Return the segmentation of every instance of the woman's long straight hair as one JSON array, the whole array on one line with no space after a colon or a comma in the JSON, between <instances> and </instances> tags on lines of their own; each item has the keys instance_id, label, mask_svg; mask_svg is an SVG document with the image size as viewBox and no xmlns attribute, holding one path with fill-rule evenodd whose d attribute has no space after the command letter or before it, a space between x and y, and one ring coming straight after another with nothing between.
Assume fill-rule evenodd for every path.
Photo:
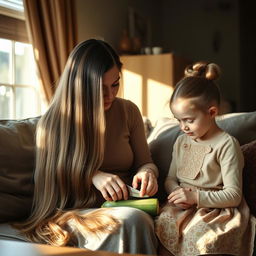
<instances>
[{"instance_id":1,"label":"woman's long straight hair","mask_svg":"<svg viewBox=\"0 0 256 256\"><path fill-rule=\"evenodd\" d=\"M37 127L36 140L37 144L36 153L36 167L34 177L35 187L32 214L26 222L19 225L20 230L32 241L48 243L54 245L65 245L72 237L72 231L67 226L68 221L73 222L82 232L109 231L111 226L116 227L118 222L101 210L83 216L79 214L78 209L90 208L95 201L95 189L92 184L92 177L102 164L104 153L104 142L105 126L102 81L103 74L115 65L121 70L122 65L118 56L108 44L100 40L91 39L79 44L71 53L59 82L55 95L48 110L40 119Z\"/></svg>"}]
</instances>

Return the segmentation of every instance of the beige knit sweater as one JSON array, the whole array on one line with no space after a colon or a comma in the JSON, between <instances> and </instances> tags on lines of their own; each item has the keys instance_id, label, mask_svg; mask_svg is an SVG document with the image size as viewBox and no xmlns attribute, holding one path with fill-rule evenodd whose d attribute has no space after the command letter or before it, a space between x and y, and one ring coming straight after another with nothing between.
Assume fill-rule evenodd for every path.
<instances>
[{"instance_id":1,"label":"beige knit sweater","mask_svg":"<svg viewBox=\"0 0 256 256\"><path fill-rule=\"evenodd\" d=\"M201 142L197 142L184 134L178 137L173 149L172 160L167 178L165 183L165 187L168 194L178 187L191 186L196 188L198 192L198 207L220 208L231 207L235 207L239 205L242 198L242 171L244 163L243 156L238 142L235 138L223 131L218 135L207 141Z\"/></svg>"}]
</instances>

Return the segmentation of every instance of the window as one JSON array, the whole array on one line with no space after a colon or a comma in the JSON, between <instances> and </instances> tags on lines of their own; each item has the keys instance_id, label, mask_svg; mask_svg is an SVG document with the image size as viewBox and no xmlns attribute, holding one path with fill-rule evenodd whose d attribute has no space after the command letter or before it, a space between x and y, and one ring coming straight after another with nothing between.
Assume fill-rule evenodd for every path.
<instances>
[{"instance_id":1,"label":"window","mask_svg":"<svg viewBox=\"0 0 256 256\"><path fill-rule=\"evenodd\" d=\"M19 118L23 118L35 116L41 114L41 101L40 97L38 79L37 79L35 63L34 63L32 47L29 44L0 38L0 113L0 119Z\"/></svg>"},{"instance_id":2,"label":"window","mask_svg":"<svg viewBox=\"0 0 256 256\"><path fill-rule=\"evenodd\" d=\"M23 15L22 14L23 9L22 0L10 1L4 0L0 0L0 5L5 7L0 7L0 22L1 20L0 29L0 119L19 119L37 116L43 113L46 108L46 105L42 96L43 95L40 91L36 68L33 53L32 46L28 43L28 39L24 20L22 20ZM7 5L10 4L16 4L8 17L8 8L12 7Z\"/></svg>"}]
</instances>

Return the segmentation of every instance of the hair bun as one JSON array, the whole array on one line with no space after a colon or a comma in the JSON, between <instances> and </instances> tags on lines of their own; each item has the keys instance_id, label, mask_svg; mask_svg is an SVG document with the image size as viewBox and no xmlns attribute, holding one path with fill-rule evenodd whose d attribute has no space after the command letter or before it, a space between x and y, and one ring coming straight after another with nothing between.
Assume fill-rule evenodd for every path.
<instances>
[{"instance_id":1,"label":"hair bun","mask_svg":"<svg viewBox=\"0 0 256 256\"><path fill-rule=\"evenodd\" d=\"M219 78L220 76L220 69L218 65L214 63L201 62L197 62L197 63L190 65L185 69L185 77L203 77L209 80L215 80Z\"/></svg>"}]
</instances>

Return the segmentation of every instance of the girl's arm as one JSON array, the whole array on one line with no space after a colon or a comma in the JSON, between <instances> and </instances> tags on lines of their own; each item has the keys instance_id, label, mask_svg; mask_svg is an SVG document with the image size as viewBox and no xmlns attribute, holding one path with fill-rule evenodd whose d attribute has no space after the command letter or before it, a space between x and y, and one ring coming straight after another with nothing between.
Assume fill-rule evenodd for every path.
<instances>
[{"instance_id":1,"label":"girl's arm","mask_svg":"<svg viewBox=\"0 0 256 256\"><path fill-rule=\"evenodd\" d=\"M179 182L177 178L177 164L178 154L177 147L178 149L179 138L178 138L173 147L172 160L170 166L168 175L165 181L165 189L168 194L167 198L168 202L174 204L174 205L183 209L187 209L191 207L192 205L197 204L197 201L196 192L188 188L182 188L179 186Z\"/></svg>"},{"instance_id":2,"label":"girl's arm","mask_svg":"<svg viewBox=\"0 0 256 256\"><path fill-rule=\"evenodd\" d=\"M172 192L168 197L168 202L173 204L181 208L186 209L196 204L197 206L197 191L190 188L178 188Z\"/></svg>"},{"instance_id":3,"label":"girl's arm","mask_svg":"<svg viewBox=\"0 0 256 256\"><path fill-rule=\"evenodd\" d=\"M173 191L178 189L179 187L180 189L179 183L177 177L176 161L177 157L177 148L178 138L177 141L174 143L172 155L172 159L169 170L167 177L165 181L165 189L168 195Z\"/></svg>"},{"instance_id":4,"label":"girl's arm","mask_svg":"<svg viewBox=\"0 0 256 256\"><path fill-rule=\"evenodd\" d=\"M242 197L242 171L244 163L243 155L239 143L233 138L226 143L225 143L219 152L218 156L223 182L223 189L216 191L208 191L198 190L198 207L220 208L231 207L236 207L240 204Z\"/></svg>"}]
</instances>

